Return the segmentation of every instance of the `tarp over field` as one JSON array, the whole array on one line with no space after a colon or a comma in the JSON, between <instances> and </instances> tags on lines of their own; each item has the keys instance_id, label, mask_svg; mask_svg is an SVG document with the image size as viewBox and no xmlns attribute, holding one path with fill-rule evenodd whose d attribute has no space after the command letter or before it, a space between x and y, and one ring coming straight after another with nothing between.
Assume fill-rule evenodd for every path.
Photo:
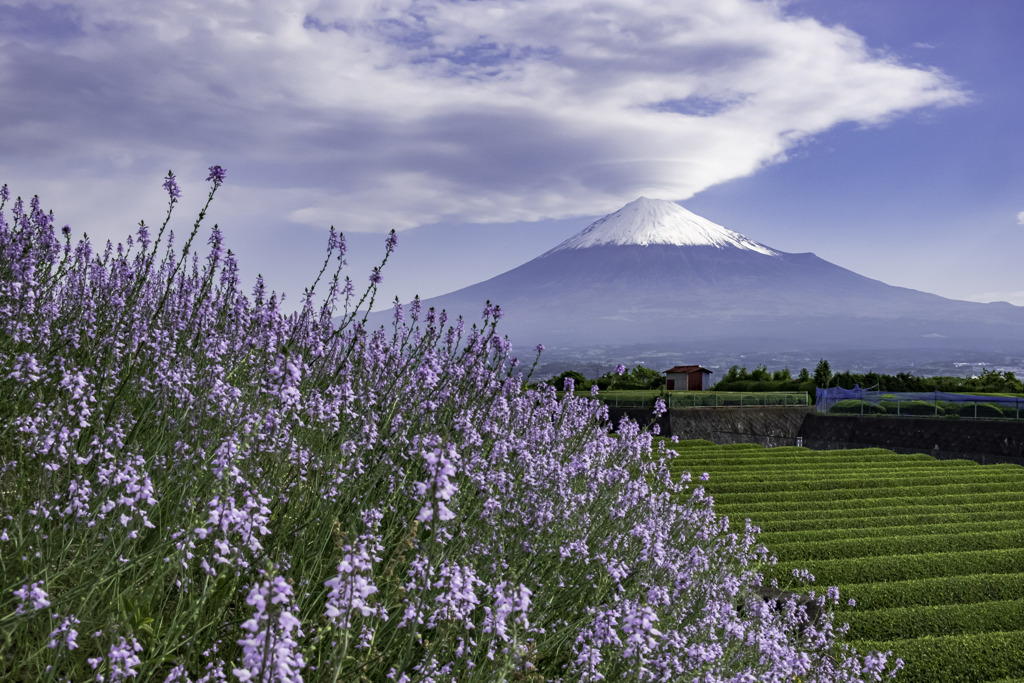
<instances>
[{"instance_id":1,"label":"tarp over field","mask_svg":"<svg viewBox=\"0 0 1024 683\"><path fill-rule=\"evenodd\" d=\"M841 401L856 400L877 406L908 405L914 402L922 402L934 405L949 404L993 404L1006 411L1020 415L1024 409L1024 398L1016 396L997 396L939 392L887 392L868 390L855 385L853 389L845 389L840 387L818 388L816 392L816 412L828 412Z\"/></svg>"}]
</instances>

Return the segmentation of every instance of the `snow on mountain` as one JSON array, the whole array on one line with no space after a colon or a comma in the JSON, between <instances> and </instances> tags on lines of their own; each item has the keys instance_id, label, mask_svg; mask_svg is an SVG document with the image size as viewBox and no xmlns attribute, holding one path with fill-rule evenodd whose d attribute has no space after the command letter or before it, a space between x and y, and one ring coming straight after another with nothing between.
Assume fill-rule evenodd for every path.
<instances>
[{"instance_id":1,"label":"snow on mountain","mask_svg":"<svg viewBox=\"0 0 1024 683\"><path fill-rule=\"evenodd\" d=\"M585 229L548 252L550 254L560 250L575 249L606 245L624 246L631 245L647 246L651 245L732 247L772 256L780 255L776 251L689 211L674 202L640 197L619 210L596 221Z\"/></svg>"}]
</instances>

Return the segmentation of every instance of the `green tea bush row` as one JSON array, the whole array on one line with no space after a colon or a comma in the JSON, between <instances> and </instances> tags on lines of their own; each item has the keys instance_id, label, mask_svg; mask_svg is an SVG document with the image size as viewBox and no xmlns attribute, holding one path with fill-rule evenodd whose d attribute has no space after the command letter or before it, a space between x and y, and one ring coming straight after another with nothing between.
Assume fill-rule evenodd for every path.
<instances>
[{"instance_id":1,"label":"green tea bush row","mask_svg":"<svg viewBox=\"0 0 1024 683\"><path fill-rule=\"evenodd\" d=\"M851 516L819 515L798 519L782 517L759 517L757 524L764 534L770 534L805 531L848 530L871 528L901 527L914 525L959 524L974 522L990 522L1021 519L1021 515L1024 510L1024 502L1014 504L1008 504L1000 509L985 509L974 511L963 511L959 508L951 507L953 511L947 512L938 511L926 513L902 514L900 510L880 509L865 511L846 511L850 512L875 512L878 514ZM741 528L745 522L741 518L732 521Z\"/></svg>"},{"instance_id":2,"label":"green tea bush row","mask_svg":"<svg viewBox=\"0 0 1024 683\"><path fill-rule=\"evenodd\" d=\"M962 496L966 494L999 493L1017 493L1024 492L1024 482L1014 481L996 481L992 482L913 486L891 485L870 489L870 499L903 498L912 498L919 497L931 500L938 496ZM841 489L835 490L783 491L760 493L751 493L712 492L723 504L752 504L797 502L805 506L809 503L818 501L863 500L866 495L865 489Z\"/></svg>"},{"instance_id":3,"label":"green tea bush row","mask_svg":"<svg viewBox=\"0 0 1024 683\"><path fill-rule=\"evenodd\" d=\"M886 413L886 409L880 405L866 401L855 399L846 399L838 402L830 408L828 412L832 414L839 414L878 415Z\"/></svg>"},{"instance_id":4,"label":"green tea bush row","mask_svg":"<svg viewBox=\"0 0 1024 683\"><path fill-rule=\"evenodd\" d=\"M900 460L848 462L838 459L819 462L790 462L779 464L767 459L757 464L739 464L728 462L715 463L711 462L696 462L680 458L670 461L669 468L675 470L684 470L700 468L717 476L736 475L798 476L810 472L847 473L861 473L865 475L886 472L896 473L918 471L942 472L950 470L963 471L984 467L978 463L970 460Z\"/></svg>"},{"instance_id":5,"label":"green tea bush row","mask_svg":"<svg viewBox=\"0 0 1024 683\"><path fill-rule=\"evenodd\" d=\"M871 448L819 451L801 447L782 447L769 449L759 445L741 444L728 444L706 452L705 456L711 459L736 461L765 459L770 460L788 459L810 461L823 458L831 458L846 459L862 457L875 457L879 459L897 460L904 458L934 460L929 454L916 454L902 455L883 448ZM686 451L687 456L697 456L696 452Z\"/></svg>"},{"instance_id":6,"label":"green tea bush row","mask_svg":"<svg viewBox=\"0 0 1024 683\"><path fill-rule=\"evenodd\" d=\"M763 456L747 458L708 457L704 458L677 456L670 459L668 463L669 468L682 469L701 467L747 469L754 471L762 469L789 470L795 467L805 467L821 469L831 467L841 468L872 463L880 465L902 465L908 462L920 462L930 467L939 462L927 454L914 454L902 456L890 452L888 455L880 454L864 454L841 457L830 455L826 457L812 458L797 456Z\"/></svg>"},{"instance_id":7,"label":"green tea bush row","mask_svg":"<svg viewBox=\"0 0 1024 683\"><path fill-rule=\"evenodd\" d=\"M960 512L969 512L977 510L1017 510L1024 502L1024 492L1000 492L991 494L957 495L948 495L932 497L874 498L828 501L819 501L811 508L799 501L772 502L753 504L719 504L715 506L719 513L741 518L750 517L755 520L801 520L827 518L855 518L886 515L903 515Z\"/></svg>"},{"instance_id":8,"label":"green tea bush row","mask_svg":"<svg viewBox=\"0 0 1024 683\"><path fill-rule=\"evenodd\" d=\"M837 611L904 607L951 604L965 604L991 601L1024 600L1024 573L1016 572L1003 574L976 574L896 581L887 581L841 585L840 589L843 599L837 607ZM854 606L848 605L849 598L855 602Z\"/></svg>"},{"instance_id":9,"label":"green tea bush row","mask_svg":"<svg viewBox=\"0 0 1024 683\"><path fill-rule=\"evenodd\" d=\"M1024 599L976 603L886 608L871 610L855 610L844 614L838 621L846 621L851 625L846 637L856 639L867 639L884 640L1005 631L1015 630L1024 625Z\"/></svg>"},{"instance_id":10,"label":"green tea bush row","mask_svg":"<svg viewBox=\"0 0 1024 683\"><path fill-rule=\"evenodd\" d=\"M971 480L980 475L991 476L991 472L998 471L995 465L986 467L973 463L976 467L963 466L958 463L971 461L936 461L954 463L950 466L942 467L929 466L899 467L889 465L874 467L867 467L863 465L834 466L762 468L708 467L700 469L711 474L713 483L767 482L780 483L799 482L813 480L843 481L870 478L903 478L917 480L930 477L953 476L966 480ZM1024 475L1024 469L1019 466L1011 466L1017 468L1014 471Z\"/></svg>"},{"instance_id":11,"label":"green tea bush row","mask_svg":"<svg viewBox=\"0 0 1024 683\"><path fill-rule=\"evenodd\" d=\"M813 560L908 555L941 552L960 552L1014 548L1024 548L1024 529L1018 528L1013 530L978 533L974 532L878 538L860 538L810 542L777 543L770 546L773 553L781 560ZM952 526L947 532L955 530Z\"/></svg>"},{"instance_id":12,"label":"green tea bush row","mask_svg":"<svg viewBox=\"0 0 1024 683\"><path fill-rule=\"evenodd\" d=\"M966 472L944 473L928 473L908 474L897 477L868 476L818 477L806 475L802 478L781 481L773 479L754 481L749 480L733 481L723 481L712 478L704 487L712 493L719 496L726 494L772 494L816 492L833 492L872 489L892 489L957 485L976 485L989 483L1006 484L1015 484L1024 490L1024 468L1017 467L1014 471L990 469L970 470Z\"/></svg>"},{"instance_id":13,"label":"green tea bush row","mask_svg":"<svg viewBox=\"0 0 1024 683\"><path fill-rule=\"evenodd\" d=\"M1024 519L1013 513L1006 513L1007 517L1000 520L975 520L971 516L954 523L947 520L929 524L913 524L898 526L875 526L839 529L834 528L781 532L763 532L758 536L761 542L773 548L781 544L827 542L858 539L878 539L951 534L1000 532L1014 530L1024 530ZM877 521L886 521L885 517Z\"/></svg>"},{"instance_id":14,"label":"green tea bush row","mask_svg":"<svg viewBox=\"0 0 1024 683\"><path fill-rule=\"evenodd\" d=\"M929 553L835 559L783 561L772 567L766 569L766 573L787 581L793 574L793 570L807 570L819 584L840 586L846 584L904 580L988 573L996 574L1018 572L1024 565L1024 547L1003 549Z\"/></svg>"},{"instance_id":15,"label":"green tea bush row","mask_svg":"<svg viewBox=\"0 0 1024 683\"><path fill-rule=\"evenodd\" d=\"M904 659L904 667L896 679L901 683L982 683L1004 677L1019 676L1024 669L1024 631L1014 631L881 641L854 641L855 647L892 649L895 655Z\"/></svg>"}]
</instances>

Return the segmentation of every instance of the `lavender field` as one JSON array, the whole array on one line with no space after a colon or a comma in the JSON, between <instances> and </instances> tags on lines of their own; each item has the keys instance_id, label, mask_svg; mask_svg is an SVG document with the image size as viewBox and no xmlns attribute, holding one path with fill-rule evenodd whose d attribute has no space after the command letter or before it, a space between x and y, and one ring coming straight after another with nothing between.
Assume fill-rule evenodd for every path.
<instances>
[{"instance_id":1,"label":"lavender field","mask_svg":"<svg viewBox=\"0 0 1024 683\"><path fill-rule=\"evenodd\" d=\"M443 312L396 304L391 328L369 329L363 323L397 238L387 238L382 266L354 280L344 275L345 239L332 231L322 269L292 314L262 280L246 288L219 228L203 229L204 209L182 240L170 227L180 193L174 174L167 174L167 215L155 231L143 223L120 245L74 244L37 199L12 199L4 185L0 213L0 679L11 681L878 681L899 668L886 654L854 652L833 625L836 591L819 590L820 619L792 600L776 608L756 592L772 559L750 528L734 529L716 513L700 479L670 468L673 453L637 424L622 424L613 435L600 400L525 386L537 350L523 363L498 327L501 311L488 303L479 321L448 320ZM224 168L213 166L207 206L226 181Z\"/></svg>"}]
</instances>

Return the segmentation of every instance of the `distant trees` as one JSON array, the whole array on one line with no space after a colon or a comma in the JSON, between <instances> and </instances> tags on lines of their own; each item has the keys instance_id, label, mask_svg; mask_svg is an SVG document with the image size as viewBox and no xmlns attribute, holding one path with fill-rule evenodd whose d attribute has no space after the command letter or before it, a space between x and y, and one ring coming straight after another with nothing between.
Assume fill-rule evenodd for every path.
<instances>
[{"instance_id":1,"label":"distant trees","mask_svg":"<svg viewBox=\"0 0 1024 683\"><path fill-rule=\"evenodd\" d=\"M923 392L1024 394L1024 383L1011 372L984 369L977 377L959 377L947 376L919 377L905 371L892 375L874 372L858 373L849 370L833 373L828 360L820 359L812 374L807 368L801 368L795 379L789 368L771 371L764 365L759 365L752 370L736 365L731 366L711 388L715 391L766 392L771 391L799 391L814 394L816 388L835 386L848 389L858 386L865 389L887 392ZM626 390L659 389L665 386L664 373L639 365L621 374L614 371L607 372L596 379L587 379L580 371L568 370L545 381L559 390L563 390L566 378L573 379L575 390L588 390L595 384L602 390Z\"/></svg>"},{"instance_id":2,"label":"distant trees","mask_svg":"<svg viewBox=\"0 0 1024 683\"><path fill-rule=\"evenodd\" d=\"M820 359L814 371L814 386L820 388L827 388L832 378L832 373L828 360Z\"/></svg>"},{"instance_id":3,"label":"distant trees","mask_svg":"<svg viewBox=\"0 0 1024 683\"><path fill-rule=\"evenodd\" d=\"M980 375L973 377L938 376L926 377L919 377L907 372L902 372L892 375L872 372L858 373L847 371L834 374L831 379L832 385L851 390L855 385L865 389L887 392L930 392L965 393L995 393L1018 394L1024 393L1024 383L1011 372L983 369ZM818 384L817 369L814 377L816 386L822 387L827 385Z\"/></svg>"},{"instance_id":4,"label":"distant trees","mask_svg":"<svg viewBox=\"0 0 1024 683\"><path fill-rule=\"evenodd\" d=\"M806 368L802 369L797 379L793 378L789 368L769 372L765 365L759 365L753 371L749 371L745 368L734 364L711 389L717 391L764 392L771 391L801 391L813 393L814 385L810 378L810 374Z\"/></svg>"},{"instance_id":5,"label":"distant trees","mask_svg":"<svg viewBox=\"0 0 1024 683\"><path fill-rule=\"evenodd\" d=\"M559 390L563 390L566 378L572 378L576 390L588 390L595 384L602 390L622 390L659 389L665 385L665 377L663 373L639 365L620 374L613 370L602 375L594 380L586 379L581 372L573 370L567 370L545 382Z\"/></svg>"}]
</instances>

